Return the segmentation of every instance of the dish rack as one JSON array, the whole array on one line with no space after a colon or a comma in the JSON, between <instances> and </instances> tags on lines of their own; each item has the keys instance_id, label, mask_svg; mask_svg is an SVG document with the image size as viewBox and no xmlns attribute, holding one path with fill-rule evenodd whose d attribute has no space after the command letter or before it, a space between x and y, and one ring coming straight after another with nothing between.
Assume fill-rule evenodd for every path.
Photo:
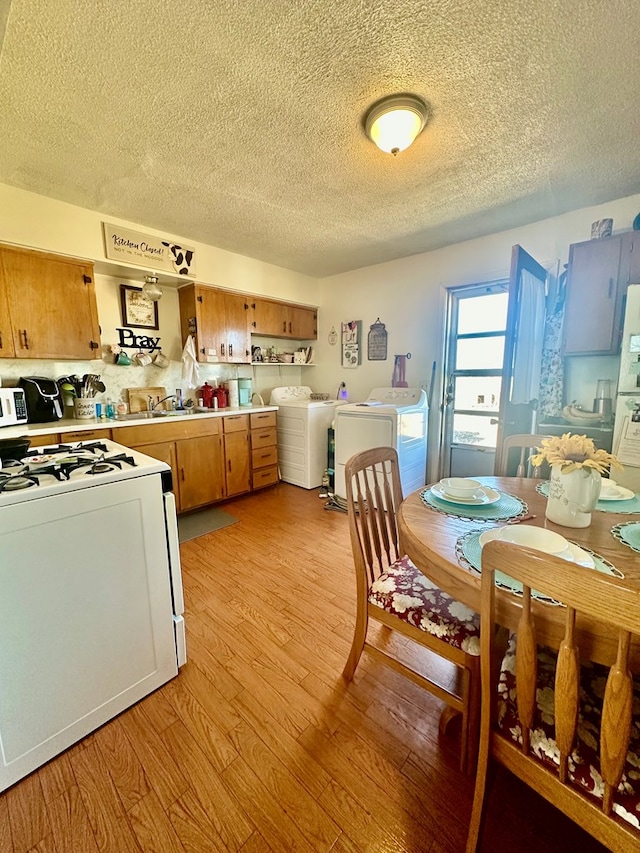
<instances>
[{"instance_id":1,"label":"dish rack","mask_svg":"<svg viewBox=\"0 0 640 853\"><path fill-rule=\"evenodd\" d=\"M325 401L329 400L330 396L328 393L312 393L309 395L309 399L314 402L319 401Z\"/></svg>"}]
</instances>

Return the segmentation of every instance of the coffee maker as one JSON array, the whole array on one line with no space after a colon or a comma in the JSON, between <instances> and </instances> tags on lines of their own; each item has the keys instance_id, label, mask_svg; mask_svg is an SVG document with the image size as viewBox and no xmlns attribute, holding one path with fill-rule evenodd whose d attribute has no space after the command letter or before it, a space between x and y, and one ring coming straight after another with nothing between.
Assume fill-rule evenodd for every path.
<instances>
[{"instance_id":1,"label":"coffee maker","mask_svg":"<svg viewBox=\"0 0 640 853\"><path fill-rule=\"evenodd\" d=\"M28 423L43 423L59 420L63 415L63 402L60 390L55 380L34 376L20 378L18 384L24 391L25 395L28 419Z\"/></svg>"}]
</instances>

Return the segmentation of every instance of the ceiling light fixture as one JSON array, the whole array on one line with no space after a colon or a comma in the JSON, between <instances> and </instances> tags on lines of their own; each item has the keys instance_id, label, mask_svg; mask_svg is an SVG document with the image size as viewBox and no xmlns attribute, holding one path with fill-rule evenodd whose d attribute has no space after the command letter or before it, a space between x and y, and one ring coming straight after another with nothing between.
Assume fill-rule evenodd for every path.
<instances>
[{"instance_id":1,"label":"ceiling light fixture","mask_svg":"<svg viewBox=\"0 0 640 853\"><path fill-rule=\"evenodd\" d=\"M396 155L410 146L424 128L430 116L430 109L426 102L417 96L410 94L398 94L385 97L372 105L365 116L365 133L382 151Z\"/></svg>"},{"instance_id":2,"label":"ceiling light fixture","mask_svg":"<svg viewBox=\"0 0 640 853\"><path fill-rule=\"evenodd\" d=\"M159 301L162 297L163 294L161 289L158 285L158 276L154 275L146 275L144 284L142 290L146 297L152 301Z\"/></svg>"}]
</instances>

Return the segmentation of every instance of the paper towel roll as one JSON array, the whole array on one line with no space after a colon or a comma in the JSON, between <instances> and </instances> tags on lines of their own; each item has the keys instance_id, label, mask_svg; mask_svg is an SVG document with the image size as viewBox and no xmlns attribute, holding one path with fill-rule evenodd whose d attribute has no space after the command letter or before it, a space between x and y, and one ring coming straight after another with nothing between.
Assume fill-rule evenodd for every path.
<instances>
[{"instance_id":1,"label":"paper towel roll","mask_svg":"<svg viewBox=\"0 0 640 853\"><path fill-rule=\"evenodd\" d=\"M228 383L229 399L229 404L228 404L230 408L239 408L239 396L238 379L229 379L227 385Z\"/></svg>"}]
</instances>

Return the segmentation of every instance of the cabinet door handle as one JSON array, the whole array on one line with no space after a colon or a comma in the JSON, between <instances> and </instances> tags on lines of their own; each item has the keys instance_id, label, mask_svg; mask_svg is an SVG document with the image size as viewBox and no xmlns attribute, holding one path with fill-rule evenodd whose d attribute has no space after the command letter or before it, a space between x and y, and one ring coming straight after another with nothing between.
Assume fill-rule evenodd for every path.
<instances>
[{"instance_id":1,"label":"cabinet door handle","mask_svg":"<svg viewBox=\"0 0 640 853\"><path fill-rule=\"evenodd\" d=\"M270 454L262 454L261 457L263 459L268 459L270 456Z\"/></svg>"},{"instance_id":2,"label":"cabinet door handle","mask_svg":"<svg viewBox=\"0 0 640 853\"><path fill-rule=\"evenodd\" d=\"M29 349L27 330L25 329L21 331L21 335L23 339L23 345L24 349Z\"/></svg>"},{"instance_id":3,"label":"cabinet door handle","mask_svg":"<svg viewBox=\"0 0 640 853\"><path fill-rule=\"evenodd\" d=\"M184 482L185 479L184 470L185 469L181 468L181 480Z\"/></svg>"},{"instance_id":4,"label":"cabinet door handle","mask_svg":"<svg viewBox=\"0 0 640 853\"><path fill-rule=\"evenodd\" d=\"M230 358L233 357L233 349L232 344L228 344L228 354Z\"/></svg>"},{"instance_id":5,"label":"cabinet door handle","mask_svg":"<svg viewBox=\"0 0 640 853\"><path fill-rule=\"evenodd\" d=\"M289 334L293 333L292 332L292 324L290 320L289 325Z\"/></svg>"},{"instance_id":6,"label":"cabinet door handle","mask_svg":"<svg viewBox=\"0 0 640 853\"><path fill-rule=\"evenodd\" d=\"M223 342L220 346L221 352L221 356L225 356L225 345Z\"/></svg>"},{"instance_id":7,"label":"cabinet door handle","mask_svg":"<svg viewBox=\"0 0 640 853\"><path fill-rule=\"evenodd\" d=\"M228 471L231 472L231 460L228 460Z\"/></svg>"},{"instance_id":8,"label":"cabinet door handle","mask_svg":"<svg viewBox=\"0 0 640 853\"><path fill-rule=\"evenodd\" d=\"M613 294L614 282L613 278L609 278L608 298L611 298Z\"/></svg>"},{"instance_id":9,"label":"cabinet door handle","mask_svg":"<svg viewBox=\"0 0 640 853\"><path fill-rule=\"evenodd\" d=\"M286 333L286 321L287 320L283 321L283 332Z\"/></svg>"},{"instance_id":10,"label":"cabinet door handle","mask_svg":"<svg viewBox=\"0 0 640 853\"><path fill-rule=\"evenodd\" d=\"M3 347L2 333L0 331L0 349L4 348Z\"/></svg>"}]
</instances>

